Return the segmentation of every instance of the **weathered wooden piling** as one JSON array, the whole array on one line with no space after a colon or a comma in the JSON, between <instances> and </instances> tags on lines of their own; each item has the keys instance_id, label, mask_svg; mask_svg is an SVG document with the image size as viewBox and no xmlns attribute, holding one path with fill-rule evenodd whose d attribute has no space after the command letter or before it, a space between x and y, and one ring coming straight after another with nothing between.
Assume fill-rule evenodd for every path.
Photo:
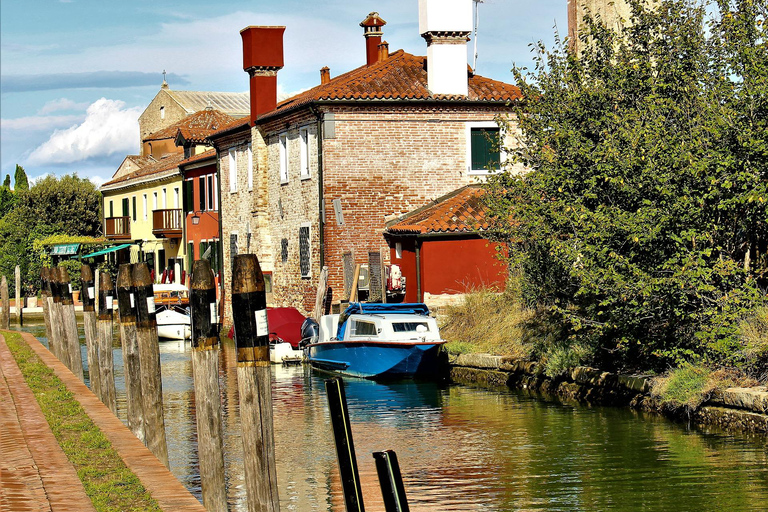
<instances>
[{"instance_id":1,"label":"weathered wooden piling","mask_svg":"<svg viewBox=\"0 0 768 512\"><path fill-rule=\"evenodd\" d=\"M107 272L99 272L99 285L98 300L99 300L97 325L99 352L99 365L102 396L100 398L105 405L115 414L117 414L114 374L114 365L112 348L113 338L113 292L112 280Z\"/></svg>"},{"instance_id":2,"label":"weathered wooden piling","mask_svg":"<svg viewBox=\"0 0 768 512\"><path fill-rule=\"evenodd\" d=\"M79 336L72 295L71 285L69 275L65 267L59 265L58 270L60 286L61 300L61 318L64 329L66 344L66 350L69 354L70 369L75 376L84 382L82 355L80 347Z\"/></svg>"},{"instance_id":3,"label":"weathered wooden piling","mask_svg":"<svg viewBox=\"0 0 768 512\"><path fill-rule=\"evenodd\" d=\"M323 266L320 273L316 295L315 306L313 312L313 317L319 321L320 317L323 313L323 307L324 299L326 292L328 275L329 271L327 266Z\"/></svg>"},{"instance_id":4,"label":"weathered wooden piling","mask_svg":"<svg viewBox=\"0 0 768 512\"><path fill-rule=\"evenodd\" d=\"M130 263L120 265L117 278L117 292L121 340L126 388L126 402L128 426L137 438L143 442L145 441L143 410L139 351L137 335L137 322L135 301L132 289L132 269Z\"/></svg>"},{"instance_id":5,"label":"weathered wooden piling","mask_svg":"<svg viewBox=\"0 0 768 512\"><path fill-rule=\"evenodd\" d=\"M55 350L54 342L52 338L52 334L49 299L51 298L51 288L49 270L47 267L42 267L40 273L40 284L41 304L43 311L44 321L48 343L49 351L57 357L59 357Z\"/></svg>"},{"instance_id":6,"label":"weathered wooden piling","mask_svg":"<svg viewBox=\"0 0 768 512\"><path fill-rule=\"evenodd\" d=\"M324 381L328 397L330 416L335 443L346 508L347 512L364 512L364 505L349 417L343 380L339 376Z\"/></svg>"},{"instance_id":7,"label":"weathered wooden piling","mask_svg":"<svg viewBox=\"0 0 768 512\"><path fill-rule=\"evenodd\" d=\"M393 450L387 450L382 452L375 452L372 454L374 458L381 489L386 512L409 512L409 508L398 461L396 454Z\"/></svg>"},{"instance_id":8,"label":"weathered wooden piling","mask_svg":"<svg viewBox=\"0 0 768 512\"><path fill-rule=\"evenodd\" d=\"M102 397L99 363L99 355L98 336L96 322L96 315L94 305L95 294L93 273L89 265L85 264L81 266L81 284L82 282L81 294L83 306L83 326L86 344L86 352L89 371L89 378L92 392L98 397Z\"/></svg>"},{"instance_id":9,"label":"weathered wooden piling","mask_svg":"<svg viewBox=\"0 0 768 512\"><path fill-rule=\"evenodd\" d=\"M279 506L274 447L273 416L271 393L271 374L269 356L269 332L266 307L266 296L263 276L257 257L251 254L235 255L233 266L232 305L238 363L238 379L247 501L248 512L279 511Z\"/></svg>"},{"instance_id":10,"label":"weathered wooden piling","mask_svg":"<svg viewBox=\"0 0 768 512\"><path fill-rule=\"evenodd\" d=\"M218 313L214 275L208 260L199 260L194 262L191 279L190 301L192 320L192 358L198 437L198 455L202 490L203 504L207 510L227 511L227 501L224 468L222 422L219 376L219 336Z\"/></svg>"},{"instance_id":11,"label":"weathered wooden piling","mask_svg":"<svg viewBox=\"0 0 768 512\"><path fill-rule=\"evenodd\" d=\"M142 262L133 265L133 292L135 297L137 334L140 361L141 383L141 396L143 403L143 412L145 436L145 443L150 450L165 466L169 467L168 455L164 419L161 370L153 287L148 265Z\"/></svg>"},{"instance_id":12,"label":"weathered wooden piling","mask_svg":"<svg viewBox=\"0 0 768 512\"><path fill-rule=\"evenodd\" d=\"M8 282L4 274L0 280L0 307L3 309L0 313L0 328L5 329L10 329L10 306Z\"/></svg>"},{"instance_id":13,"label":"weathered wooden piling","mask_svg":"<svg viewBox=\"0 0 768 512\"><path fill-rule=\"evenodd\" d=\"M51 290L51 295L48 299L50 312L52 345L54 349L53 353L65 366L70 367L68 347L66 344L66 337L65 337L61 311L61 285L57 268L52 267L48 269L49 283Z\"/></svg>"},{"instance_id":14,"label":"weathered wooden piling","mask_svg":"<svg viewBox=\"0 0 768 512\"><path fill-rule=\"evenodd\" d=\"M15 271L15 302L16 320L19 325L23 325L22 311L23 309L21 299L21 277L20 266L16 264Z\"/></svg>"}]
</instances>

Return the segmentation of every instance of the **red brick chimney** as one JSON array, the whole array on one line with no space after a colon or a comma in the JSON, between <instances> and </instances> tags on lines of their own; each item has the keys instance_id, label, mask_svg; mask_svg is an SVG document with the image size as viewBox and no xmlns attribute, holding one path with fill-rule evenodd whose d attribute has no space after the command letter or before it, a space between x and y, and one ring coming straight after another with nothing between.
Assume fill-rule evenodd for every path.
<instances>
[{"instance_id":1,"label":"red brick chimney","mask_svg":"<svg viewBox=\"0 0 768 512\"><path fill-rule=\"evenodd\" d=\"M283 34L285 30L285 26L250 26L240 31L243 43L243 69L250 75L250 121L252 126L260 115L275 109L277 104L277 72L284 66L283 47Z\"/></svg>"},{"instance_id":2,"label":"red brick chimney","mask_svg":"<svg viewBox=\"0 0 768 512\"><path fill-rule=\"evenodd\" d=\"M330 73L330 69L326 66L320 69L321 82L321 85L329 83L331 79Z\"/></svg>"},{"instance_id":3,"label":"red brick chimney","mask_svg":"<svg viewBox=\"0 0 768 512\"><path fill-rule=\"evenodd\" d=\"M382 34L383 36L382 28L386 23L379 15L377 12L371 12L359 25L364 28L364 36L366 39L366 53L367 65L369 66L379 61L379 51L378 47L381 42Z\"/></svg>"}]
</instances>

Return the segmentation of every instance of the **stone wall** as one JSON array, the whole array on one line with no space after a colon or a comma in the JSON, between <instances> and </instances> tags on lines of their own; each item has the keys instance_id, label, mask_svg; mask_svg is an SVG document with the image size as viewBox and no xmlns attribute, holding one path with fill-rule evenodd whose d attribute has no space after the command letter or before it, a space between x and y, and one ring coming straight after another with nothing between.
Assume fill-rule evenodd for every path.
<instances>
[{"instance_id":1,"label":"stone wall","mask_svg":"<svg viewBox=\"0 0 768 512\"><path fill-rule=\"evenodd\" d=\"M448 369L450 379L455 382L480 384L491 387L507 387L515 389L523 389L549 396L595 405L626 406L644 411L662 414L677 419L683 419L697 425L716 425L729 430L768 433L768 390L765 386L752 388L729 388L717 394L696 411L673 410L666 407L650 394L651 377L641 375L622 375L586 367L576 367L567 374L552 378L545 376L535 362L518 361L505 357L482 354L463 354L449 358Z\"/></svg>"}]
</instances>

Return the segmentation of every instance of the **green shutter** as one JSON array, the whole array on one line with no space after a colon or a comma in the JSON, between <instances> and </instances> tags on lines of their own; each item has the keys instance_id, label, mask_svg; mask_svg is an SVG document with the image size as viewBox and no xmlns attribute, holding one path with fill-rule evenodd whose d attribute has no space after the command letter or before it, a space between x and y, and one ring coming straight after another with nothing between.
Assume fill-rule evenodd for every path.
<instances>
[{"instance_id":1,"label":"green shutter","mask_svg":"<svg viewBox=\"0 0 768 512\"><path fill-rule=\"evenodd\" d=\"M193 198L194 190L194 183L192 179L184 181L183 195L184 213L186 213L194 211L194 196Z\"/></svg>"},{"instance_id":2,"label":"green shutter","mask_svg":"<svg viewBox=\"0 0 768 512\"><path fill-rule=\"evenodd\" d=\"M123 198L122 201L122 216L127 218L130 214L129 209L129 199L127 198Z\"/></svg>"},{"instance_id":3,"label":"green shutter","mask_svg":"<svg viewBox=\"0 0 768 512\"><path fill-rule=\"evenodd\" d=\"M471 158L472 170L496 170L500 169L499 132L499 128L489 129L471 129Z\"/></svg>"},{"instance_id":4,"label":"green shutter","mask_svg":"<svg viewBox=\"0 0 768 512\"><path fill-rule=\"evenodd\" d=\"M132 198L132 220L135 221L136 221L136 214L137 216L136 209L137 211L136 204L136 198L134 195Z\"/></svg>"}]
</instances>

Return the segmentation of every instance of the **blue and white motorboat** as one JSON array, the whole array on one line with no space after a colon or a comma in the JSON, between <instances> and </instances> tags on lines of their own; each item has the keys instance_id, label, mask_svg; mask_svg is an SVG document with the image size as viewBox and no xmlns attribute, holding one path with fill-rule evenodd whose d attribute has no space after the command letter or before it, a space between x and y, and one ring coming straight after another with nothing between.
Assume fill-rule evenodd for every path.
<instances>
[{"instance_id":1,"label":"blue and white motorboat","mask_svg":"<svg viewBox=\"0 0 768 512\"><path fill-rule=\"evenodd\" d=\"M420 303L351 303L342 314L324 315L316 326L316 334L305 347L306 358L313 367L357 377L370 378L409 377L432 374L436 371L440 346L446 342L441 338L436 320L429 316L427 305Z\"/></svg>"}]
</instances>

